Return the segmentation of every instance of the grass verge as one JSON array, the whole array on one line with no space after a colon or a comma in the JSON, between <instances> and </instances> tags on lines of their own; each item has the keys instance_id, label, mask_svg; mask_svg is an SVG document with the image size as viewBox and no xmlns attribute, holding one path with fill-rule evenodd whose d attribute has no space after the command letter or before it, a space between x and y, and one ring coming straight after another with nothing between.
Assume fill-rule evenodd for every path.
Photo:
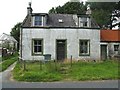
<instances>
[{"instance_id":1,"label":"grass verge","mask_svg":"<svg viewBox=\"0 0 120 90\"><path fill-rule=\"evenodd\" d=\"M116 79L120 78L118 74L118 63L117 61L107 60L109 61L99 62L74 62L72 66L72 68L69 63L65 64L61 63L57 63L55 64L54 62L50 62L42 64L42 69L39 62L27 62L26 65L27 70L24 71L20 64L21 63L17 63L13 71L13 78L19 81L36 82L44 82L61 81L76 81L93 80L105 80Z\"/></svg>"},{"instance_id":2,"label":"grass verge","mask_svg":"<svg viewBox=\"0 0 120 90\"><path fill-rule=\"evenodd\" d=\"M7 59L0 64L0 72L5 70L12 64L17 60L18 56L17 55L13 57L12 57L8 59Z\"/></svg>"}]
</instances>

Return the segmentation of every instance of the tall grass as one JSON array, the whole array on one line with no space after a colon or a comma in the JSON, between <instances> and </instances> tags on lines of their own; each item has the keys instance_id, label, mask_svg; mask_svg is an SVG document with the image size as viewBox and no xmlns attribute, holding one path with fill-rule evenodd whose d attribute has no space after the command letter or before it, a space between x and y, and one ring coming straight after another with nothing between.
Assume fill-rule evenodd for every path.
<instances>
[{"instance_id":1,"label":"tall grass","mask_svg":"<svg viewBox=\"0 0 120 90\"><path fill-rule=\"evenodd\" d=\"M5 70L12 64L16 61L17 61L18 57L16 54L13 58L13 55L11 58L7 59L0 64L0 72Z\"/></svg>"},{"instance_id":2,"label":"tall grass","mask_svg":"<svg viewBox=\"0 0 120 90\"><path fill-rule=\"evenodd\" d=\"M112 61L108 60L109 61L100 62L102 63L98 63L88 62L90 63L83 62L79 62L76 64L74 64L74 65L70 74L70 75L72 79L81 80L102 80L113 79L117 79L119 78L118 71L118 63L116 61Z\"/></svg>"},{"instance_id":3,"label":"tall grass","mask_svg":"<svg viewBox=\"0 0 120 90\"><path fill-rule=\"evenodd\" d=\"M13 75L16 80L21 81L26 81L41 82L52 81L69 80L73 81L88 80L103 80L112 79L116 79L120 78L118 74L118 62L110 60L106 60L108 61L100 62L73 62L71 67L70 63L62 62L58 62L56 63L52 61L53 62L42 63L42 69L40 69L40 63L38 62L27 62L26 65L27 70L25 71L24 72L23 67L21 67L20 63L18 63L13 71Z\"/></svg>"}]
</instances>

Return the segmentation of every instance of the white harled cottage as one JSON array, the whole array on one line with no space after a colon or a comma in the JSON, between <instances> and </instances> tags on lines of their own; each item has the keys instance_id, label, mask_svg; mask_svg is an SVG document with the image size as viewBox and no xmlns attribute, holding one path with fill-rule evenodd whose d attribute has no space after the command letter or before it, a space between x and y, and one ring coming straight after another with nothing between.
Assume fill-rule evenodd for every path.
<instances>
[{"instance_id":1,"label":"white harled cottage","mask_svg":"<svg viewBox=\"0 0 120 90\"><path fill-rule=\"evenodd\" d=\"M72 54L73 59L77 60L86 59L95 60L99 60L100 58L100 32L99 27L92 18L88 14L84 15L70 14L57 14L37 13L32 13L31 3L30 3L28 9L27 7L28 12L27 15L22 24L20 35L20 43L21 41L20 48L20 57L24 60L44 60L44 56L47 55L51 55L51 59L55 60L59 60L70 59Z\"/></svg>"}]
</instances>

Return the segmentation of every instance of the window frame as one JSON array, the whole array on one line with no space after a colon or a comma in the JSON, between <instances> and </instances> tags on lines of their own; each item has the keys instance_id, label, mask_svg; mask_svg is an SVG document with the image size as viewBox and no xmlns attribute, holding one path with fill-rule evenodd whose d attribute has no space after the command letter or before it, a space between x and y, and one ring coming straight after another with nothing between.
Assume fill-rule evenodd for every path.
<instances>
[{"instance_id":1,"label":"window frame","mask_svg":"<svg viewBox=\"0 0 120 90\"><path fill-rule=\"evenodd\" d=\"M79 56L90 56L90 39L79 39ZM87 41L87 53L81 53L80 50L81 45L80 44L81 41Z\"/></svg>"},{"instance_id":2,"label":"window frame","mask_svg":"<svg viewBox=\"0 0 120 90\"><path fill-rule=\"evenodd\" d=\"M43 26L43 16L39 15L35 16L34 17L34 21L33 19L34 24L32 25L37 26ZM40 25L36 25L35 22L41 22L41 24ZM41 20L36 20L36 17L41 17Z\"/></svg>"},{"instance_id":3,"label":"window frame","mask_svg":"<svg viewBox=\"0 0 120 90\"><path fill-rule=\"evenodd\" d=\"M43 46L44 48L43 43L44 42L42 38L38 39L40 38L35 38L33 39L32 40L32 56L35 55L43 55ZM34 41L36 40L40 40L41 42L41 51L42 49L41 54L39 51L38 53L34 52Z\"/></svg>"},{"instance_id":4,"label":"window frame","mask_svg":"<svg viewBox=\"0 0 120 90\"><path fill-rule=\"evenodd\" d=\"M78 26L82 27L88 27L88 23L87 19L89 18L85 17L80 17L79 20L80 25ZM86 21L81 20L83 19L86 19ZM83 26L81 26L81 25L82 25Z\"/></svg>"},{"instance_id":5,"label":"window frame","mask_svg":"<svg viewBox=\"0 0 120 90\"><path fill-rule=\"evenodd\" d=\"M119 51L119 45L114 45L114 52ZM115 46L117 46L118 50L115 49Z\"/></svg>"}]
</instances>

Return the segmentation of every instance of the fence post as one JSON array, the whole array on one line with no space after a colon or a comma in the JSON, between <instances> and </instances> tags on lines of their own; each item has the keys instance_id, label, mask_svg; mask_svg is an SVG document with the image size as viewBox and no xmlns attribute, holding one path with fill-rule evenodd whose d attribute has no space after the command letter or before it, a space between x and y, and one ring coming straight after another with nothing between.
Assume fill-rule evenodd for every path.
<instances>
[{"instance_id":1,"label":"fence post","mask_svg":"<svg viewBox=\"0 0 120 90\"><path fill-rule=\"evenodd\" d=\"M23 60L24 66L24 70L26 70L26 64L25 60Z\"/></svg>"},{"instance_id":2,"label":"fence post","mask_svg":"<svg viewBox=\"0 0 120 90\"><path fill-rule=\"evenodd\" d=\"M22 59L19 59L19 63L21 68L22 68Z\"/></svg>"},{"instance_id":3,"label":"fence post","mask_svg":"<svg viewBox=\"0 0 120 90\"><path fill-rule=\"evenodd\" d=\"M55 61L55 69L57 72L56 60Z\"/></svg>"},{"instance_id":4,"label":"fence post","mask_svg":"<svg viewBox=\"0 0 120 90\"><path fill-rule=\"evenodd\" d=\"M51 60L47 61L49 62L49 66L51 72L52 71L51 64Z\"/></svg>"},{"instance_id":5,"label":"fence post","mask_svg":"<svg viewBox=\"0 0 120 90\"><path fill-rule=\"evenodd\" d=\"M72 66L72 54L71 56L71 68Z\"/></svg>"},{"instance_id":6,"label":"fence post","mask_svg":"<svg viewBox=\"0 0 120 90\"><path fill-rule=\"evenodd\" d=\"M40 59L40 70L42 70L42 61Z\"/></svg>"}]
</instances>

